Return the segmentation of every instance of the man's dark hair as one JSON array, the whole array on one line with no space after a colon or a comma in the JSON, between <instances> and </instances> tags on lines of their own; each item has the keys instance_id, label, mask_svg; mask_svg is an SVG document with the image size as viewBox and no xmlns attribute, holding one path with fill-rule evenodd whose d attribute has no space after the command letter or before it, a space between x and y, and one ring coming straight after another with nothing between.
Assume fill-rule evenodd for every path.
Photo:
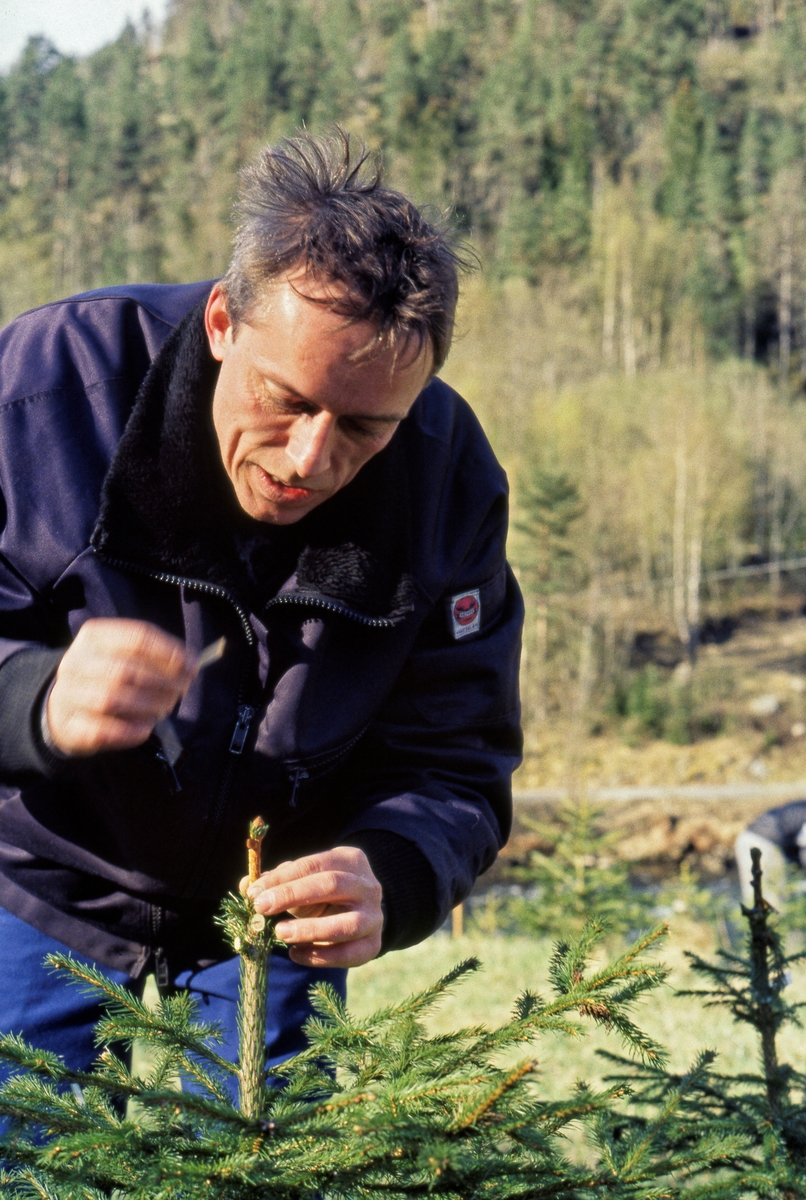
<instances>
[{"instance_id":1,"label":"man's dark hair","mask_svg":"<svg viewBox=\"0 0 806 1200\"><path fill-rule=\"evenodd\" d=\"M368 154L363 147L355 154L348 135L338 127L330 137L317 137L305 132L264 149L240 174L240 189L235 211L237 224L232 261L222 283L234 329L251 318L263 298L267 281L298 265L317 279L339 284L331 306L349 320L374 322L378 332L377 344L419 350L430 342L435 373L443 363L450 347L458 290L458 272L466 262L453 246L445 230L425 217L405 196L382 185L381 168L367 169Z\"/></svg>"}]
</instances>

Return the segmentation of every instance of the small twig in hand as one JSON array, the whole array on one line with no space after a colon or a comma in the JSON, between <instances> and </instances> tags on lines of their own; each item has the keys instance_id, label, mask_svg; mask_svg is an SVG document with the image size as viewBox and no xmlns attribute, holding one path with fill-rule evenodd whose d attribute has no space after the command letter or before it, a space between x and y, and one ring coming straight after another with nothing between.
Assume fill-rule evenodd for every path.
<instances>
[{"instance_id":1,"label":"small twig in hand","mask_svg":"<svg viewBox=\"0 0 806 1200\"><path fill-rule=\"evenodd\" d=\"M262 872L261 861L262 843L268 831L268 827L262 817L258 816L250 823L249 836L246 842L248 853L248 868L249 884L254 883L260 876Z\"/></svg>"}]
</instances>

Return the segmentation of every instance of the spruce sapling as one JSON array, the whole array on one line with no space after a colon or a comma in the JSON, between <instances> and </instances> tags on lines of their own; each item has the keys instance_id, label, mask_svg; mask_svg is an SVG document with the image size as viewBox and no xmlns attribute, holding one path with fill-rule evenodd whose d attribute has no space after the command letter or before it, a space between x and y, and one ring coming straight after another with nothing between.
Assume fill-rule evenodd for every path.
<instances>
[{"instance_id":1,"label":"spruce sapling","mask_svg":"<svg viewBox=\"0 0 806 1200\"><path fill-rule=\"evenodd\" d=\"M803 953L787 956L771 919L774 911L762 894L761 851L752 849L753 908L741 907L749 928L746 951L743 955L720 950L715 963L688 952L691 967L711 984L708 988L680 991L680 995L702 997L707 1006L726 1006L738 1022L751 1025L758 1035L760 1071L725 1076L712 1068L717 1055L708 1050L699 1057L695 1074L681 1106L681 1119L667 1145L676 1152L702 1143L703 1139L732 1132L740 1138L737 1150L716 1174L704 1163L695 1193L699 1197L779 1197L783 1200L806 1196L806 1075L779 1061L778 1034L786 1023L800 1025L799 1012L803 1003L788 1003L783 995L792 965L806 957ZM682 1078L652 1063L611 1076L611 1083L638 1083L632 1116L621 1127L621 1136L637 1136L648 1120L637 1113L657 1113L680 1086ZM626 1062L605 1054L612 1062Z\"/></svg>"},{"instance_id":2,"label":"spruce sapling","mask_svg":"<svg viewBox=\"0 0 806 1200\"><path fill-rule=\"evenodd\" d=\"M266 1055L265 1036L268 993L268 966L273 924L256 912L249 921L247 935L233 934L233 947L241 958L241 977L239 997L238 1023L240 1048L239 1089L241 1111L248 1119L260 1116L265 1088ZM247 843L250 884L255 882L261 874L261 845L269 828L259 816L251 824Z\"/></svg>"},{"instance_id":3,"label":"spruce sapling","mask_svg":"<svg viewBox=\"0 0 806 1200\"><path fill-rule=\"evenodd\" d=\"M527 889L520 895L492 896L488 904L499 926L513 932L555 936L579 936L592 914L614 934L647 927L650 922L651 896L637 891L631 884L628 866L616 857L614 847L620 836L618 831L603 831L600 823L602 814L584 798L564 804L551 823L524 819L523 825L538 834L549 852L534 848L528 852L526 862L509 870L508 875ZM479 924L484 922L485 914L482 906Z\"/></svg>"},{"instance_id":4,"label":"spruce sapling","mask_svg":"<svg viewBox=\"0 0 806 1200\"><path fill-rule=\"evenodd\" d=\"M0 1056L19 1068L0 1090L0 1111L13 1125L0 1146L3 1196L71 1200L257 1200L271 1195L276 1200L403 1200L417 1195L482 1200L574 1200L582 1194L617 1200L644 1200L669 1193L666 1181L677 1173L722 1161L736 1153L736 1137L714 1132L703 1145L688 1145L677 1129L680 1107L691 1084L684 1081L627 1155L616 1153L604 1138L598 1160L585 1166L570 1161L564 1151L565 1133L575 1121L606 1127L627 1090L621 1085L595 1090L579 1083L570 1097L557 1101L542 1096L533 1042L546 1033L582 1034L580 1017L613 1031L645 1064L662 1064L662 1051L633 1022L634 1003L662 982L666 970L645 957L663 931L647 934L604 968L591 967L602 930L591 922L576 943L557 946L550 970L551 996L546 1000L526 991L517 1001L511 1018L498 1028L466 1028L431 1037L424 1022L430 1010L477 962L462 963L429 988L367 1018L355 1018L326 984L312 990L316 1016L305 1026L310 1046L262 1079L255 1040L265 1013L264 972L252 948L267 953L273 937L269 925L256 930L249 901L233 894L225 903L222 924L243 964L240 1065L230 1064L216 1052L216 1030L196 1020L195 1004L183 993L162 998L153 1013L123 988L64 956L51 959L51 967L101 996L107 1010L97 1032L101 1052L91 1071L77 1072L10 1035L0 1038ZM138 1038L150 1045L155 1063L143 1077L134 1074L109 1045ZM233 1104L227 1084L236 1076L240 1086L240 1106ZM250 843L259 842L265 830L261 822L250 829ZM137 1100L124 1119L119 1101Z\"/></svg>"}]
</instances>

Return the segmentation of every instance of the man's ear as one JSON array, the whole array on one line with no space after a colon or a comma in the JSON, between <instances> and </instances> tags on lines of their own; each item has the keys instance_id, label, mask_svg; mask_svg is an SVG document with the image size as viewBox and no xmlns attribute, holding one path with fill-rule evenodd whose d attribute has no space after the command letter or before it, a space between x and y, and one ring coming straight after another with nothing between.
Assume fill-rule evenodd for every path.
<instances>
[{"instance_id":1,"label":"man's ear","mask_svg":"<svg viewBox=\"0 0 806 1200\"><path fill-rule=\"evenodd\" d=\"M233 329L228 310L226 295L220 283L216 283L213 288L208 299L205 311L205 327L212 356L219 362L223 360L226 348L233 341Z\"/></svg>"}]
</instances>

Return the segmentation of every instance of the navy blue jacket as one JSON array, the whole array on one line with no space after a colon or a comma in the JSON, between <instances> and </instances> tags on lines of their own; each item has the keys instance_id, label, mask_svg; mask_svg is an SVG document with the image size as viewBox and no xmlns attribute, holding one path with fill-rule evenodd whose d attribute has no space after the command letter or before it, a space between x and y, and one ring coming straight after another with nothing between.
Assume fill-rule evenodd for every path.
<instances>
[{"instance_id":1,"label":"navy blue jacket","mask_svg":"<svg viewBox=\"0 0 806 1200\"><path fill-rule=\"evenodd\" d=\"M297 524L282 528L253 521L240 510L220 460L209 411L218 368L207 348L202 315L210 284L110 288L46 306L16 319L0 336L0 905L83 953L134 975L152 966L158 946L180 967L213 960L223 952L210 916L240 876L247 821L259 813L269 822L271 862L345 843L363 847L383 887L388 911L384 947L409 944L435 929L493 859L510 828L510 776L520 754L517 691L521 600L505 561L506 481L471 410L439 380L427 386L388 446L344 489ZM64 649L86 618L121 615L154 622L198 650L222 634L228 639L225 656L198 676L172 718L185 750L172 771L154 737L138 748L60 764L48 754L37 729L40 702Z\"/></svg>"}]
</instances>

